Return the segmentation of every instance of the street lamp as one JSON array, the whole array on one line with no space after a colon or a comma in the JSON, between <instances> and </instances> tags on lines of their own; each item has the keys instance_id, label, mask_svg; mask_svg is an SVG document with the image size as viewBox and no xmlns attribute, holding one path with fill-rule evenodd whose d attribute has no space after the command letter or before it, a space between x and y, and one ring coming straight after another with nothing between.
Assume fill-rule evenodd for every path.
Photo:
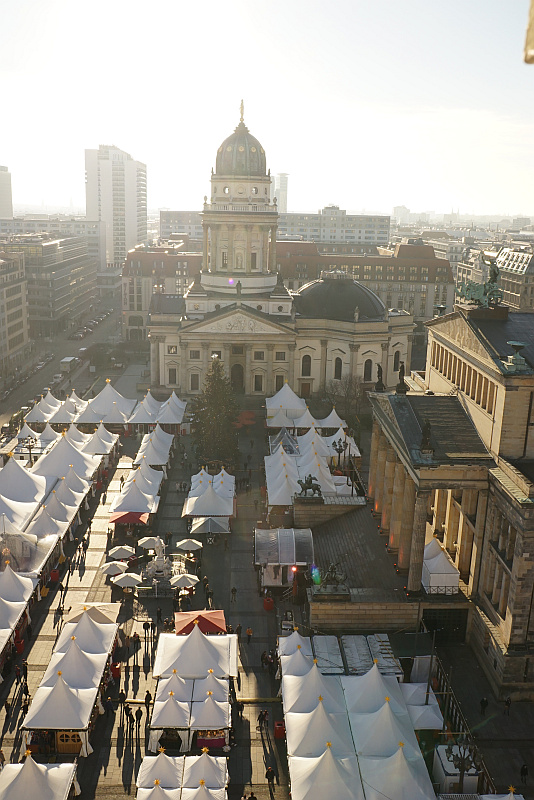
<instances>
[{"instance_id":1,"label":"street lamp","mask_svg":"<svg viewBox=\"0 0 534 800\"><path fill-rule=\"evenodd\" d=\"M32 455L32 448L36 446L38 442L35 438L31 437L27 437L27 438L22 440L22 443L27 447L29 455L29 462L31 468L33 466Z\"/></svg>"},{"instance_id":2,"label":"street lamp","mask_svg":"<svg viewBox=\"0 0 534 800\"><path fill-rule=\"evenodd\" d=\"M340 438L337 442L335 441L333 442L333 446L338 455L338 469L340 466L340 461L341 453L344 453L349 445Z\"/></svg>"},{"instance_id":3,"label":"street lamp","mask_svg":"<svg viewBox=\"0 0 534 800\"><path fill-rule=\"evenodd\" d=\"M459 773L458 793L462 795L464 787L464 774L474 768L478 771L481 771L483 765L482 758L477 748L470 737L464 735L458 738L455 745L448 745L445 750L448 761L452 763Z\"/></svg>"}]
</instances>

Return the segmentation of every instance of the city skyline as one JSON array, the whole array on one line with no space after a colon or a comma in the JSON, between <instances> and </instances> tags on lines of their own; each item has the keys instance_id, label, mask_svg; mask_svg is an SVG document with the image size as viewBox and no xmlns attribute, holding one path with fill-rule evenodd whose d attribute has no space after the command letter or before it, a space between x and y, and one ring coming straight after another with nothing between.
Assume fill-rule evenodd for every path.
<instances>
[{"instance_id":1,"label":"city skyline","mask_svg":"<svg viewBox=\"0 0 534 800\"><path fill-rule=\"evenodd\" d=\"M390 213L394 205L405 205L415 211L445 213L458 209L464 214L530 215L534 112L526 101L534 79L534 71L522 62L528 5L526 0L509 9L495 1L474 0L467 9L457 0L439 8L414 0L397 7L388 3L340 2L328 10L317 2L272 3L269 12L236 0L223 8L210 1L205 9L161 3L149 19L140 3L93 4L91 17L62 0L51 0L45 9L33 0L4 14L6 41L0 59L6 107L15 123L4 130L0 161L11 171L14 205L84 207L84 150L112 143L147 164L148 208L200 209L218 146L238 124L240 98L245 100L245 123L265 148L270 172L290 174L289 211L313 212L331 203L348 210Z\"/></svg>"}]
</instances>

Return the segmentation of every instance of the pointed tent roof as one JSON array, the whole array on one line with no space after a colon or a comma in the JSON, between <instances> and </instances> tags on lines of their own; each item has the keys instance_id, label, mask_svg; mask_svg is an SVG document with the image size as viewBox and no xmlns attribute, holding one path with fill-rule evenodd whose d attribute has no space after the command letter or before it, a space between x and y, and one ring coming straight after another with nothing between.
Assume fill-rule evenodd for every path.
<instances>
[{"instance_id":1,"label":"pointed tent roof","mask_svg":"<svg viewBox=\"0 0 534 800\"><path fill-rule=\"evenodd\" d=\"M90 654L83 651L75 640L66 652L54 652L39 686L52 687L62 676L70 688L89 689L99 684L107 658L107 654Z\"/></svg>"},{"instance_id":2,"label":"pointed tent roof","mask_svg":"<svg viewBox=\"0 0 534 800\"><path fill-rule=\"evenodd\" d=\"M212 789L223 788L227 782L227 759L224 757L214 757L205 752L198 756L186 756L185 759L182 786L185 788L194 788L200 785L200 781L204 781L205 786Z\"/></svg>"},{"instance_id":3,"label":"pointed tent roof","mask_svg":"<svg viewBox=\"0 0 534 800\"><path fill-rule=\"evenodd\" d=\"M40 435L40 440L41 444L50 443L57 441L61 436L61 434L53 430L48 420L44 429Z\"/></svg>"},{"instance_id":4,"label":"pointed tent roof","mask_svg":"<svg viewBox=\"0 0 534 800\"><path fill-rule=\"evenodd\" d=\"M161 442L162 445L170 447L172 446L174 439L174 434L170 434L165 432L158 423L157 423L151 435L154 440Z\"/></svg>"},{"instance_id":5,"label":"pointed tent roof","mask_svg":"<svg viewBox=\"0 0 534 800\"><path fill-rule=\"evenodd\" d=\"M37 502L43 499L47 491L47 482L45 477L38 475L27 469L20 462L13 458L10 458L2 469L0 469L0 494L3 500L10 500L26 504L32 502Z\"/></svg>"},{"instance_id":6,"label":"pointed tent roof","mask_svg":"<svg viewBox=\"0 0 534 800\"><path fill-rule=\"evenodd\" d=\"M226 788L220 788L216 789L210 788L204 785L201 785L196 788L183 788L181 792L181 800L226 800L227 796Z\"/></svg>"},{"instance_id":7,"label":"pointed tent roof","mask_svg":"<svg viewBox=\"0 0 534 800\"><path fill-rule=\"evenodd\" d=\"M57 682L51 687L40 686L36 691L28 713L23 722L23 729L72 730L83 730L87 729L98 692L98 688L84 689L76 689L68 686L62 676L58 676Z\"/></svg>"},{"instance_id":8,"label":"pointed tent roof","mask_svg":"<svg viewBox=\"0 0 534 800\"><path fill-rule=\"evenodd\" d=\"M281 657L281 667L283 676L290 675L303 676L308 674L315 663L312 658L305 655L299 648L297 651L290 655Z\"/></svg>"},{"instance_id":9,"label":"pointed tent roof","mask_svg":"<svg viewBox=\"0 0 534 800\"><path fill-rule=\"evenodd\" d=\"M65 477L61 477L55 490L57 499L62 503L68 506L73 506L78 508L83 500L85 493L77 492L70 488Z\"/></svg>"},{"instance_id":10,"label":"pointed tent roof","mask_svg":"<svg viewBox=\"0 0 534 800\"><path fill-rule=\"evenodd\" d=\"M161 466L166 465L169 457L169 452L168 448L162 446L160 442L149 439L146 443L142 443L133 463L138 465L144 456L149 466Z\"/></svg>"},{"instance_id":11,"label":"pointed tent roof","mask_svg":"<svg viewBox=\"0 0 534 800\"><path fill-rule=\"evenodd\" d=\"M318 422L311 414L307 406L305 411L300 417L293 419L293 426L300 428L309 428L317 426Z\"/></svg>"},{"instance_id":12,"label":"pointed tent roof","mask_svg":"<svg viewBox=\"0 0 534 800\"><path fill-rule=\"evenodd\" d=\"M173 402L168 402L162 405L164 406L158 411L156 419L158 423L165 424L179 424L183 421L184 413L184 409L180 408Z\"/></svg>"},{"instance_id":13,"label":"pointed tent roof","mask_svg":"<svg viewBox=\"0 0 534 800\"><path fill-rule=\"evenodd\" d=\"M190 703L178 699L172 690L165 695L158 691L158 696L154 703L150 724L152 729L163 728L188 728L190 724Z\"/></svg>"},{"instance_id":14,"label":"pointed tent roof","mask_svg":"<svg viewBox=\"0 0 534 800\"><path fill-rule=\"evenodd\" d=\"M354 754L354 749L347 714L343 713L331 714L326 711L323 705L320 701L315 709L308 713L286 713L285 717L288 755L313 758L322 755L327 747L328 741L335 757L349 757Z\"/></svg>"},{"instance_id":15,"label":"pointed tent roof","mask_svg":"<svg viewBox=\"0 0 534 800\"><path fill-rule=\"evenodd\" d=\"M61 401L53 396L49 389L47 393L43 398L44 402L52 409L58 409L61 405L62 401Z\"/></svg>"},{"instance_id":16,"label":"pointed tent roof","mask_svg":"<svg viewBox=\"0 0 534 800\"><path fill-rule=\"evenodd\" d=\"M84 400L78 396L74 390L70 391L69 399L75 403L79 410L83 409L88 406L88 401Z\"/></svg>"},{"instance_id":17,"label":"pointed tent roof","mask_svg":"<svg viewBox=\"0 0 534 800\"><path fill-rule=\"evenodd\" d=\"M147 462L145 456L140 460L138 469L140 474L149 482L155 485L160 485L163 479L163 475L162 471L154 469Z\"/></svg>"},{"instance_id":18,"label":"pointed tent roof","mask_svg":"<svg viewBox=\"0 0 534 800\"><path fill-rule=\"evenodd\" d=\"M172 402L179 406L181 408L185 409L187 405L187 401L185 401L179 398L176 394L174 390L173 390L169 398L166 402Z\"/></svg>"},{"instance_id":19,"label":"pointed tent roof","mask_svg":"<svg viewBox=\"0 0 534 800\"><path fill-rule=\"evenodd\" d=\"M110 412L114 403L121 413L129 417L137 403L137 400L128 399L119 393L111 384L110 379L107 379L106 384L102 390L88 403L95 414L100 414L100 418L104 420Z\"/></svg>"},{"instance_id":20,"label":"pointed tent roof","mask_svg":"<svg viewBox=\"0 0 534 800\"><path fill-rule=\"evenodd\" d=\"M205 700L209 696L219 702L228 702L229 692L229 683L227 679L218 678L212 673L208 673L207 677L202 679L197 679L194 681L192 701L197 702ZM207 694L211 691L211 695Z\"/></svg>"},{"instance_id":21,"label":"pointed tent roof","mask_svg":"<svg viewBox=\"0 0 534 800\"><path fill-rule=\"evenodd\" d=\"M65 434L65 438L72 444L76 446L82 445L91 439L92 434L84 434L77 428L75 424L71 423Z\"/></svg>"},{"instance_id":22,"label":"pointed tent roof","mask_svg":"<svg viewBox=\"0 0 534 800\"><path fill-rule=\"evenodd\" d=\"M35 578L25 577L18 574L11 568L10 564L6 564L5 569L0 572L0 596L3 600L16 603L25 602L30 598L37 582Z\"/></svg>"},{"instance_id":23,"label":"pointed tent roof","mask_svg":"<svg viewBox=\"0 0 534 800\"><path fill-rule=\"evenodd\" d=\"M424 552L424 559L425 561L433 558L439 555L444 551L437 537L433 537L429 543L425 545Z\"/></svg>"},{"instance_id":24,"label":"pointed tent roof","mask_svg":"<svg viewBox=\"0 0 534 800\"><path fill-rule=\"evenodd\" d=\"M61 522L70 522L76 514L78 509L77 506L67 506L57 498L54 490L49 497L44 507L51 518Z\"/></svg>"},{"instance_id":25,"label":"pointed tent roof","mask_svg":"<svg viewBox=\"0 0 534 800\"><path fill-rule=\"evenodd\" d=\"M124 487L122 492L115 495L110 507L110 513L114 514L119 513L153 513L157 508L158 504L154 495L148 495L144 493L138 485L134 478L128 485Z\"/></svg>"},{"instance_id":26,"label":"pointed tent roof","mask_svg":"<svg viewBox=\"0 0 534 800\"><path fill-rule=\"evenodd\" d=\"M301 713L305 714L314 710L321 701L326 712L331 713L342 713L346 708L343 691L338 676L324 676L320 671L318 666L314 664L311 670L305 676L285 675L282 680L282 692L284 713ZM318 699L322 696L322 701Z\"/></svg>"},{"instance_id":27,"label":"pointed tent roof","mask_svg":"<svg viewBox=\"0 0 534 800\"><path fill-rule=\"evenodd\" d=\"M396 678L382 675L376 662L371 669L363 675L347 676L342 676L341 680L349 713L372 713L378 710L387 702L385 698L389 696L392 710L396 713L403 714L407 712L406 705Z\"/></svg>"},{"instance_id":28,"label":"pointed tent roof","mask_svg":"<svg viewBox=\"0 0 534 800\"><path fill-rule=\"evenodd\" d=\"M181 800L182 794L182 790L179 788L172 789L164 788L160 785L156 784L149 789L145 788L141 788L137 790L136 800Z\"/></svg>"},{"instance_id":29,"label":"pointed tent roof","mask_svg":"<svg viewBox=\"0 0 534 800\"><path fill-rule=\"evenodd\" d=\"M75 602L68 613L65 613L64 622L78 622L84 615L88 615L92 619L97 622L104 623L115 623L121 610L121 603L77 603Z\"/></svg>"},{"instance_id":30,"label":"pointed tent roof","mask_svg":"<svg viewBox=\"0 0 534 800\"><path fill-rule=\"evenodd\" d=\"M268 417L267 422L267 427L280 428L291 428L295 426L292 419L288 417L282 409L279 409L277 413L272 417Z\"/></svg>"},{"instance_id":31,"label":"pointed tent roof","mask_svg":"<svg viewBox=\"0 0 534 800\"><path fill-rule=\"evenodd\" d=\"M52 415L55 409L51 409L47 404L43 402L43 397L41 400L33 406L33 407L24 418L27 423L33 422L34 423L39 423L46 422Z\"/></svg>"},{"instance_id":32,"label":"pointed tent roof","mask_svg":"<svg viewBox=\"0 0 534 800\"><path fill-rule=\"evenodd\" d=\"M4 800L19 800L23 798L39 798L39 800L64 800L68 797L76 772L76 763L48 764L37 764L29 754L22 764L12 764L6 763L0 775L0 797Z\"/></svg>"},{"instance_id":33,"label":"pointed tent roof","mask_svg":"<svg viewBox=\"0 0 534 800\"><path fill-rule=\"evenodd\" d=\"M128 424L152 424L155 420L155 413L145 402L146 398L142 402L138 404L134 411L128 420Z\"/></svg>"},{"instance_id":34,"label":"pointed tent roof","mask_svg":"<svg viewBox=\"0 0 534 800\"><path fill-rule=\"evenodd\" d=\"M139 769L136 782L137 787L149 789L154 787L154 781L159 779L161 788L167 788L171 789L182 785L182 778L184 767L184 761L183 756L175 757L169 757L162 751L156 756L145 756Z\"/></svg>"},{"instance_id":35,"label":"pointed tent roof","mask_svg":"<svg viewBox=\"0 0 534 800\"><path fill-rule=\"evenodd\" d=\"M420 755L419 746L408 714L398 715L394 713L388 701L375 713L351 714L350 721L357 755L383 757L388 758L397 752L400 740L404 743L405 755L409 758L414 758Z\"/></svg>"},{"instance_id":36,"label":"pointed tent roof","mask_svg":"<svg viewBox=\"0 0 534 800\"><path fill-rule=\"evenodd\" d=\"M289 763L292 792L292 800L322 800L332 796L332 790L335 789L335 800L364 800L364 795L358 768L358 763L355 756L346 758L337 758L330 747L326 747L324 753L317 758L290 757Z\"/></svg>"},{"instance_id":37,"label":"pointed tent roof","mask_svg":"<svg viewBox=\"0 0 534 800\"><path fill-rule=\"evenodd\" d=\"M398 800L435 800L435 794L423 759L421 755L416 759L409 761L403 747L399 747L396 753L388 758L378 757L359 756L359 762L361 774L367 800L383 800L384 796L389 797L394 797Z\"/></svg>"},{"instance_id":38,"label":"pointed tent roof","mask_svg":"<svg viewBox=\"0 0 534 800\"><path fill-rule=\"evenodd\" d=\"M101 413L99 413L91 407L91 402L88 402L87 406L82 410L76 420L76 424L93 424L98 425L106 417Z\"/></svg>"},{"instance_id":39,"label":"pointed tent roof","mask_svg":"<svg viewBox=\"0 0 534 800\"><path fill-rule=\"evenodd\" d=\"M159 401L154 397L149 389L143 399L142 403L149 409L154 413L156 413L159 411L166 401Z\"/></svg>"},{"instance_id":40,"label":"pointed tent roof","mask_svg":"<svg viewBox=\"0 0 534 800\"><path fill-rule=\"evenodd\" d=\"M81 448L83 452L93 455L105 455L109 454L119 437L117 434L109 434L102 423L101 423L92 436ZM102 435L104 430L106 435Z\"/></svg>"},{"instance_id":41,"label":"pointed tent roof","mask_svg":"<svg viewBox=\"0 0 534 800\"><path fill-rule=\"evenodd\" d=\"M337 413L334 405L332 410L328 416L323 419L317 420L317 425L322 428L346 428L346 423Z\"/></svg>"},{"instance_id":42,"label":"pointed tent roof","mask_svg":"<svg viewBox=\"0 0 534 800\"><path fill-rule=\"evenodd\" d=\"M123 425L127 424L130 414L124 411L117 402L118 401L113 401L109 410L103 417L103 421L107 424L112 424Z\"/></svg>"},{"instance_id":43,"label":"pointed tent roof","mask_svg":"<svg viewBox=\"0 0 534 800\"><path fill-rule=\"evenodd\" d=\"M191 476L191 486L195 485L201 480L206 481L210 481L212 477L210 473L206 471L203 466L200 471Z\"/></svg>"},{"instance_id":44,"label":"pointed tent roof","mask_svg":"<svg viewBox=\"0 0 534 800\"><path fill-rule=\"evenodd\" d=\"M425 683L412 683L404 682L399 685L407 706L412 705L422 706L426 704L427 684ZM438 701L431 687L429 688L428 703L430 705L437 705Z\"/></svg>"},{"instance_id":45,"label":"pointed tent roof","mask_svg":"<svg viewBox=\"0 0 534 800\"><path fill-rule=\"evenodd\" d=\"M193 679L183 679L177 672L173 672L169 677L160 679L158 683L156 700L161 694L161 698L165 699L172 690L176 699L183 702L191 703L194 685Z\"/></svg>"},{"instance_id":46,"label":"pointed tent roof","mask_svg":"<svg viewBox=\"0 0 534 800\"><path fill-rule=\"evenodd\" d=\"M0 495L0 516L3 515L14 525L19 528L23 529L36 510L36 501L26 502L15 501Z\"/></svg>"},{"instance_id":47,"label":"pointed tent roof","mask_svg":"<svg viewBox=\"0 0 534 800\"><path fill-rule=\"evenodd\" d=\"M200 496L196 497L187 498L182 512L182 516L195 516L228 517L233 516L233 498L221 496L215 492L211 483Z\"/></svg>"},{"instance_id":48,"label":"pointed tent roof","mask_svg":"<svg viewBox=\"0 0 534 800\"><path fill-rule=\"evenodd\" d=\"M7 630L11 631L15 626L26 608L27 604L27 600L12 602L0 597L0 630L4 631Z\"/></svg>"},{"instance_id":49,"label":"pointed tent roof","mask_svg":"<svg viewBox=\"0 0 534 800\"><path fill-rule=\"evenodd\" d=\"M191 719L190 726L192 730L216 730L230 727L230 706L228 701L222 703L216 700L210 695L202 701L198 702L192 702L191 707Z\"/></svg>"},{"instance_id":50,"label":"pointed tent roof","mask_svg":"<svg viewBox=\"0 0 534 800\"><path fill-rule=\"evenodd\" d=\"M169 676L174 668L183 678L204 678L210 668L217 677L226 677L231 673L229 635L211 636L203 634L198 625L194 625L192 631L186 636L160 636L156 658L153 670L154 677Z\"/></svg>"},{"instance_id":51,"label":"pointed tent roof","mask_svg":"<svg viewBox=\"0 0 534 800\"><path fill-rule=\"evenodd\" d=\"M68 466L68 471L66 472L65 479L68 487L73 491L80 493L86 494L90 487L90 483L81 478L77 473L72 464Z\"/></svg>"},{"instance_id":52,"label":"pointed tent roof","mask_svg":"<svg viewBox=\"0 0 534 800\"><path fill-rule=\"evenodd\" d=\"M278 650L280 655L290 655L294 653L299 649L306 655L312 656L311 638L302 636L296 629L289 636L279 637L278 644Z\"/></svg>"},{"instance_id":53,"label":"pointed tent roof","mask_svg":"<svg viewBox=\"0 0 534 800\"><path fill-rule=\"evenodd\" d=\"M130 473L123 486L122 493L128 492L130 487L134 484L146 495L150 497L155 497L157 494L163 478L163 473L157 473L160 477L159 481L156 482L146 478L140 468L138 468Z\"/></svg>"},{"instance_id":54,"label":"pointed tent roof","mask_svg":"<svg viewBox=\"0 0 534 800\"><path fill-rule=\"evenodd\" d=\"M25 538L29 542L35 544L37 541L37 537L27 532L28 531L23 532L8 519L5 514L0 514L0 540L8 536L20 536Z\"/></svg>"},{"instance_id":55,"label":"pointed tent roof","mask_svg":"<svg viewBox=\"0 0 534 800\"><path fill-rule=\"evenodd\" d=\"M226 533L230 531L228 518L221 517L217 518L207 517L193 517L190 533L192 534L217 533Z\"/></svg>"},{"instance_id":56,"label":"pointed tent roof","mask_svg":"<svg viewBox=\"0 0 534 800\"><path fill-rule=\"evenodd\" d=\"M80 452L77 446L70 443L63 435L50 452L40 457L31 470L34 475L55 476L64 474L66 466L73 465L77 474L84 478L92 476L101 462L101 458Z\"/></svg>"},{"instance_id":57,"label":"pointed tent roof","mask_svg":"<svg viewBox=\"0 0 534 800\"><path fill-rule=\"evenodd\" d=\"M301 456L305 456L307 454L311 454L315 456L319 455L322 456L329 457L331 454L330 450L324 439L315 432L315 436L310 438L305 442L299 443L299 449ZM314 432L311 428L308 433L312 433Z\"/></svg>"},{"instance_id":58,"label":"pointed tent roof","mask_svg":"<svg viewBox=\"0 0 534 800\"><path fill-rule=\"evenodd\" d=\"M412 725L415 730L442 730L444 721L438 704L431 704L427 705L408 705L408 711Z\"/></svg>"},{"instance_id":59,"label":"pointed tent roof","mask_svg":"<svg viewBox=\"0 0 534 800\"><path fill-rule=\"evenodd\" d=\"M57 410L53 414L49 419L49 423L54 424L61 424L72 423L83 409L81 407L77 406L75 402L68 397Z\"/></svg>"},{"instance_id":60,"label":"pointed tent roof","mask_svg":"<svg viewBox=\"0 0 534 800\"><path fill-rule=\"evenodd\" d=\"M431 558L425 558L424 563L429 572L433 574L455 574L459 575L459 571L451 561L445 552L441 551L439 554Z\"/></svg>"},{"instance_id":61,"label":"pointed tent roof","mask_svg":"<svg viewBox=\"0 0 534 800\"><path fill-rule=\"evenodd\" d=\"M28 425L25 420L24 424L19 432L15 437L20 441L21 439L32 438L39 440L40 434L35 431Z\"/></svg>"},{"instance_id":62,"label":"pointed tent roof","mask_svg":"<svg viewBox=\"0 0 534 800\"><path fill-rule=\"evenodd\" d=\"M291 388L287 382L280 389L274 396L266 398L267 416L273 416L268 412L274 412L281 408L286 411L295 411L298 412L289 416L298 416L304 412L306 408L306 404L305 400L299 397Z\"/></svg>"},{"instance_id":63,"label":"pointed tent roof","mask_svg":"<svg viewBox=\"0 0 534 800\"><path fill-rule=\"evenodd\" d=\"M48 513L45 507L42 507L31 522L26 531L39 539L51 535L63 536L69 525L68 522L53 519Z\"/></svg>"},{"instance_id":64,"label":"pointed tent roof","mask_svg":"<svg viewBox=\"0 0 534 800\"><path fill-rule=\"evenodd\" d=\"M95 621L90 615L87 614L82 616L78 622L73 622L65 623L55 645L55 652L65 652L75 641L84 652L91 654L95 654L108 653L111 648L116 634L117 626L115 623L100 623Z\"/></svg>"}]
</instances>

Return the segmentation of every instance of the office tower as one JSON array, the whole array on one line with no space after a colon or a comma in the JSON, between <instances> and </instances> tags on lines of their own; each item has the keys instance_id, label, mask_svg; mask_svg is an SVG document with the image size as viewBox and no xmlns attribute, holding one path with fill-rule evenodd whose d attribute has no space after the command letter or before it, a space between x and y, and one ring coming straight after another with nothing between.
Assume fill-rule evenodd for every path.
<instances>
[{"instance_id":1,"label":"office tower","mask_svg":"<svg viewBox=\"0 0 534 800\"><path fill-rule=\"evenodd\" d=\"M86 219L104 221L106 226L107 268L120 270L128 252L138 244L146 242L147 236L147 214L146 165L134 160L129 154L113 146L100 145L98 150L85 150L86 178Z\"/></svg>"},{"instance_id":2,"label":"office tower","mask_svg":"<svg viewBox=\"0 0 534 800\"><path fill-rule=\"evenodd\" d=\"M12 218L13 216L12 194L11 179L11 175L6 166L0 166L0 218Z\"/></svg>"},{"instance_id":3,"label":"office tower","mask_svg":"<svg viewBox=\"0 0 534 800\"><path fill-rule=\"evenodd\" d=\"M288 174L284 173L276 174L275 181L275 195L277 199L278 209L279 213L287 213L287 204L288 182Z\"/></svg>"}]
</instances>

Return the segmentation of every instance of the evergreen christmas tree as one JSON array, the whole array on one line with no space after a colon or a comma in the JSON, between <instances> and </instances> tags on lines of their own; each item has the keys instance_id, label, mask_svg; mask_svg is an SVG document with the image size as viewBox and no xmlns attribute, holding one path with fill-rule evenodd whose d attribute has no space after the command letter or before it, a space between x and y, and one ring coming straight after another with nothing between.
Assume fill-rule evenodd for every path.
<instances>
[{"instance_id":1,"label":"evergreen christmas tree","mask_svg":"<svg viewBox=\"0 0 534 800\"><path fill-rule=\"evenodd\" d=\"M231 472L236 469L239 455L237 439L237 430L235 424L238 418L239 408L229 380L225 375L223 366L218 358L214 357L207 375L202 393L193 403L193 436L200 465L210 462L219 461Z\"/></svg>"}]
</instances>

